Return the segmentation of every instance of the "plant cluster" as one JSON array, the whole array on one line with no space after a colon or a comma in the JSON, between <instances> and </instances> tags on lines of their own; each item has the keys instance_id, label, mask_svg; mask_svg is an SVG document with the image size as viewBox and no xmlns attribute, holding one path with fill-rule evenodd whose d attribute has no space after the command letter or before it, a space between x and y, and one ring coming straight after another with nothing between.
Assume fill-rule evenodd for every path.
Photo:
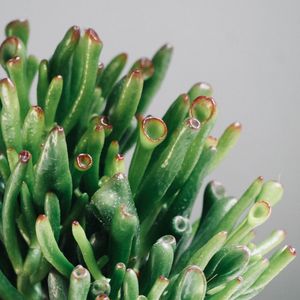
<instances>
[{"instance_id":1,"label":"plant cluster","mask_svg":"<svg viewBox=\"0 0 300 300\"><path fill-rule=\"evenodd\" d=\"M219 138L210 137L210 133L216 121L217 109L211 86L205 83L197 83L174 101L162 118L143 115L166 75L173 48L167 45L159 49L151 59L141 58L134 62L125 75L121 77L128 55L122 53L113 58L105 67L99 60L102 43L95 31L90 28L82 32L75 26L68 30L49 60L39 60L27 52L29 22L16 20L6 26L6 38L0 48L0 62L8 76L0 81L1 115L0 148L0 298L6 300L33 299L70 300L97 299L128 300L223 299L252 299L284 268L295 258L295 250L288 246L274 252L270 259L264 258L285 239L285 233L281 230L275 231L261 243L254 243L254 229L264 223L270 216L272 207L282 198L283 189L280 183L260 177L254 180L239 199L228 196L222 184L214 181L208 183L205 188L201 215L192 224L190 218L196 197L204 179L222 160L237 141L241 130L240 123L232 123ZM30 88L37 72L37 105L31 106ZM126 176L124 155L134 144L135 148Z\"/></svg>"}]
</instances>

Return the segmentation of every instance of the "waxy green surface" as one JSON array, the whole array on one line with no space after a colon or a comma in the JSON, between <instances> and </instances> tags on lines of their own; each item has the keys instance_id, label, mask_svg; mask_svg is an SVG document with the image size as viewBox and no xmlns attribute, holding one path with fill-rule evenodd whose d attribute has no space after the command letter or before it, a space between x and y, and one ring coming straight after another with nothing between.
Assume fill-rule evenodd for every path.
<instances>
[{"instance_id":1,"label":"waxy green surface","mask_svg":"<svg viewBox=\"0 0 300 300\"><path fill-rule=\"evenodd\" d=\"M205 179L225 158L240 137L242 125L236 122L229 125L220 137L211 137L212 130L217 120L217 105L212 97L213 89L208 83L199 82L178 96L162 117L147 115L146 110L158 91L167 72L174 48L168 45L161 47L151 59L143 57L136 60L126 70L127 54L122 52L103 64L100 54L104 44L93 29L80 30L77 26L70 27L49 58L39 60L34 55L28 55L29 23L25 20L14 20L5 27L6 38L0 47L0 62L8 76L0 81L0 252L0 298L6 300L24 299L77 300L162 300L186 299L235 300L252 299L297 256L292 246L277 249L287 236L283 230L276 230L260 242L256 243L254 230L268 220L274 207L283 198L283 187L279 182L258 177L238 199L228 195L223 185L215 181L208 182L204 191L202 209L197 214L195 223L190 220L191 213ZM37 75L36 105L31 106L32 100L29 91ZM136 143L132 159L125 153ZM265 259L274 251L270 259Z\"/></svg>"}]
</instances>

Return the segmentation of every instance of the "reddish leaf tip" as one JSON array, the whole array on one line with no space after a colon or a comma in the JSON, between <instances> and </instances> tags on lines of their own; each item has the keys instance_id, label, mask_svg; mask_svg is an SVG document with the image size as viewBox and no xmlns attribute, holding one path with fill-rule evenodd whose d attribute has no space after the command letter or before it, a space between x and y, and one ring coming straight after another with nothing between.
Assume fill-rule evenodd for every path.
<instances>
[{"instance_id":1,"label":"reddish leaf tip","mask_svg":"<svg viewBox=\"0 0 300 300\"><path fill-rule=\"evenodd\" d=\"M116 269L125 269L126 267L124 263L117 263L116 265Z\"/></svg>"},{"instance_id":2,"label":"reddish leaf tip","mask_svg":"<svg viewBox=\"0 0 300 300\"><path fill-rule=\"evenodd\" d=\"M79 39L80 35L80 30L79 26L75 25L73 26L72 26L70 30L72 31L72 36L71 34L72 41L77 41Z\"/></svg>"},{"instance_id":3,"label":"reddish leaf tip","mask_svg":"<svg viewBox=\"0 0 300 300\"><path fill-rule=\"evenodd\" d=\"M112 128L112 126L113 125L109 124L109 120L107 116L101 116L99 120L99 123L105 127L106 128Z\"/></svg>"},{"instance_id":4,"label":"reddish leaf tip","mask_svg":"<svg viewBox=\"0 0 300 300\"><path fill-rule=\"evenodd\" d=\"M27 26L29 26L29 21L26 19L16 19L12 21L7 24L7 27L14 26L15 24L19 24L21 23Z\"/></svg>"},{"instance_id":5,"label":"reddish leaf tip","mask_svg":"<svg viewBox=\"0 0 300 300\"><path fill-rule=\"evenodd\" d=\"M164 277L166 276L160 275L159 278L160 281L165 282L169 282L168 278Z\"/></svg>"},{"instance_id":6,"label":"reddish leaf tip","mask_svg":"<svg viewBox=\"0 0 300 300\"><path fill-rule=\"evenodd\" d=\"M58 125L57 125L53 127L51 131L53 132L56 131L60 133L63 133L64 131L63 127L62 127Z\"/></svg>"},{"instance_id":7,"label":"reddish leaf tip","mask_svg":"<svg viewBox=\"0 0 300 300\"><path fill-rule=\"evenodd\" d=\"M110 298L105 294L101 294L103 295L99 295L94 299L97 300L110 300Z\"/></svg>"},{"instance_id":8,"label":"reddish leaf tip","mask_svg":"<svg viewBox=\"0 0 300 300\"><path fill-rule=\"evenodd\" d=\"M128 54L124 52L120 54L119 57L124 60L127 60L128 56Z\"/></svg>"},{"instance_id":9,"label":"reddish leaf tip","mask_svg":"<svg viewBox=\"0 0 300 300\"><path fill-rule=\"evenodd\" d=\"M291 255L296 256L297 254L296 249L293 247L289 245L288 247L287 245L287 248Z\"/></svg>"},{"instance_id":10,"label":"reddish leaf tip","mask_svg":"<svg viewBox=\"0 0 300 300\"><path fill-rule=\"evenodd\" d=\"M75 167L81 171L86 171L91 167L93 163L93 159L92 158L89 154L85 153L81 153L76 157L75 162Z\"/></svg>"},{"instance_id":11,"label":"reddish leaf tip","mask_svg":"<svg viewBox=\"0 0 300 300\"><path fill-rule=\"evenodd\" d=\"M37 113L38 116L43 116L44 114L44 113L43 109L39 106L38 105L34 105L33 107L32 105L33 110Z\"/></svg>"},{"instance_id":12,"label":"reddish leaf tip","mask_svg":"<svg viewBox=\"0 0 300 300\"><path fill-rule=\"evenodd\" d=\"M12 65L17 64L21 62L21 58L18 56L11 58L7 61L7 64Z\"/></svg>"},{"instance_id":13,"label":"reddish leaf tip","mask_svg":"<svg viewBox=\"0 0 300 300\"><path fill-rule=\"evenodd\" d=\"M131 72L131 76L135 77L139 77L137 78L142 77L142 73L140 69L135 69Z\"/></svg>"},{"instance_id":14,"label":"reddish leaf tip","mask_svg":"<svg viewBox=\"0 0 300 300\"><path fill-rule=\"evenodd\" d=\"M31 155L29 151L25 150L22 150L19 154L19 159L21 163L26 163L31 159Z\"/></svg>"},{"instance_id":15,"label":"reddish leaf tip","mask_svg":"<svg viewBox=\"0 0 300 300\"><path fill-rule=\"evenodd\" d=\"M8 78L4 78L0 80L0 85L5 85L10 87L14 87L14 85L10 79Z\"/></svg>"},{"instance_id":16,"label":"reddish leaf tip","mask_svg":"<svg viewBox=\"0 0 300 300\"><path fill-rule=\"evenodd\" d=\"M95 131L98 132L104 130L104 127L100 124L96 124L94 128Z\"/></svg>"},{"instance_id":17,"label":"reddish leaf tip","mask_svg":"<svg viewBox=\"0 0 300 300\"><path fill-rule=\"evenodd\" d=\"M188 94L184 93L181 95L181 99L182 98L184 103L187 104L191 103L190 102L190 100Z\"/></svg>"},{"instance_id":18,"label":"reddish leaf tip","mask_svg":"<svg viewBox=\"0 0 300 300\"><path fill-rule=\"evenodd\" d=\"M117 161L123 161L125 157L125 156L121 154L117 154L115 157Z\"/></svg>"},{"instance_id":19,"label":"reddish leaf tip","mask_svg":"<svg viewBox=\"0 0 300 300\"><path fill-rule=\"evenodd\" d=\"M195 114L195 110L198 105L205 107L208 109L209 109L209 114L210 115L206 116L205 120L200 120L206 122L209 120L216 114L217 106L215 101L214 98L205 96L199 96L192 101L189 113L191 117L196 117Z\"/></svg>"},{"instance_id":20,"label":"reddish leaf tip","mask_svg":"<svg viewBox=\"0 0 300 300\"><path fill-rule=\"evenodd\" d=\"M94 30L90 28L88 28L85 32L88 37L93 41L99 43L101 43L101 41L98 35L95 30Z\"/></svg>"},{"instance_id":21,"label":"reddish leaf tip","mask_svg":"<svg viewBox=\"0 0 300 300\"><path fill-rule=\"evenodd\" d=\"M86 277L88 274L87 268L86 270L82 265L77 265L72 272L72 274L76 279L80 279Z\"/></svg>"},{"instance_id":22,"label":"reddish leaf tip","mask_svg":"<svg viewBox=\"0 0 300 300\"><path fill-rule=\"evenodd\" d=\"M201 126L199 121L195 118L188 118L186 121L187 126L191 128L192 129L196 130L200 129L200 125Z\"/></svg>"},{"instance_id":23,"label":"reddish leaf tip","mask_svg":"<svg viewBox=\"0 0 300 300\"><path fill-rule=\"evenodd\" d=\"M238 122L235 122L233 123L229 126L233 129L237 130L241 130L242 128L242 124Z\"/></svg>"},{"instance_id":24,"label":"reddish leaf tip","mask_svg":"<svg viewBox=\"0 0 300 300\"><path fill-rule=\"evenodd\" d=\"M47 216L44 214L40 214L37 219L37 222L39 222L43 221L47 219Z\"/></svg>"}]
</instances>

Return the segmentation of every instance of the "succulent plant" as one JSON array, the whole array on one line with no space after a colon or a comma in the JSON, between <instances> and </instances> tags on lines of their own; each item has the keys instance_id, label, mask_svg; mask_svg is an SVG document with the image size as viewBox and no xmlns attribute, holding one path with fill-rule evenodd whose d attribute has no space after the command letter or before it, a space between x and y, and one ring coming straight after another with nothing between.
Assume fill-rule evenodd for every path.
<instances>
[{"instance_id":1,"label":"succulent plant","mask_svg":"<svg viewBox=\"0 0 300 300\"><path fill-rule=\"evenodd\" d=\"M241 127L239 123L232 123L218 139L209 136L218 115L210 84L197 83L185 94L179 95L162 118L143 115L166 75L172 54L172 47L166 45L159 49L151 59L143 58L137 60L121 78L128 56L122 53L113 58L106 66L99 62L102 43L95 31L89 28L81 33L78 27L71 27L60 42L49 60L40 60L27 53L29 22L16 20L6 26L6 38L0 49L0 62L9 77L0 80L1 114L0 149L1 200L0 241L0 297L5 300L18 299L98 299L150 300L199 299L251 299L261 292L270 281L295 258L295 250L289 245L274 252L270 258L265 257L286 238L282 230L275 231L261 243L254 243L254 229L269 219L273 206L282 198L283 189L280 183L260 177L254 180L239 199L229 196L221 183L212 180L205 187L201 214L195 222L191 222L191 212L205 177L216 168L239 138ZM37 72L37 105L31 106L30 88ZM123 156L135 143L135 147L127 177Z\"/></svg>"}]
</instances>

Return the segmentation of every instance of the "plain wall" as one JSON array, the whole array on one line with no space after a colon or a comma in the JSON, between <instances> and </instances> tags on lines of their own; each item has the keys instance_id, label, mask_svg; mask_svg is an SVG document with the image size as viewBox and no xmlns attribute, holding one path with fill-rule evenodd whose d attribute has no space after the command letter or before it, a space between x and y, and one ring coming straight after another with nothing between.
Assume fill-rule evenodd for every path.
<instances>
[{"instance_id":1,"label":"plain wall","mask_svg":"<svg viewBox=\"0 0 300 300\"><path fill-rule=\"evenodd\" d=\"M300 231L299 166L300 130L299 121L300 107L299 103L300 79L300 1L263 1L259 0L245 1L174 1L169 0L159 1L78 1L5 1L1 2L0 27L4 29L5 24L12 19L21 18L29 18L31 25L30 53L34 53L40 58L48 58L67 29L72 25L95 28L104 43L104 49L101 58L104 62L121 51L128 51L130 63L142 56L151 56L157 48L166 42L173 44L175 49L171 66L164 84L148 112L160 117L177 95L188 90L192 84L198 81L207 81L214 86L214 95L219 107L219 118L214 132L216 136L220 135L224 128L232 122L239 121L243 124L243 132L239 143L222 164L208 179L214 178L225 184L229 194L240 195L257 176L262 175L267 179L276 179L281 181L285 187L284 200L274 208L272 216L259 232L262 238L274 229L283 228L288 231L287 242L300 249ZM300 260L298 259L276 278L257 299L299 299L299 278ZM2 29L1 38L5 37Z\"/></svg>"}]
</instances>

